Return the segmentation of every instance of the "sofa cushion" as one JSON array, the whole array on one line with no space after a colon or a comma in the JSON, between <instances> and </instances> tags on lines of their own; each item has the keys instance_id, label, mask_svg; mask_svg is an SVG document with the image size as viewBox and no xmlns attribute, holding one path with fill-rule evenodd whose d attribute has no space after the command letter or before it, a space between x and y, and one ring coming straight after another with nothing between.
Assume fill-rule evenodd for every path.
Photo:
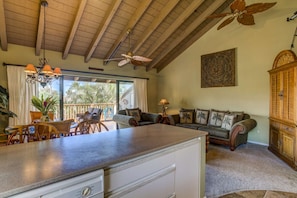
<instances>
[{"instance_id":1,"label":"sofa cushion","mask_svg":"<svg viewBox=\"0 0 297 198\"><path fill-rule=\"evenodd\" d=\"M224 116L227 112L225 111L220 111L212 109L210 113L208 125L210 126L221 127Z\"/></svg>"},{"instance_id":2,"label":"sofa cushion","mask_svg":"<svg viewBox=\"0 0 297 198\"><path fill-rule=\"evenodd\" d=\"M208 121L209 114L209 110L197 109L196 110L195 123L202 124L202 125L206 125Z\"/></svg>"},{"instance_id":3,"label":"sofa cushion","mask_svg":"<svg viewBox=\"0 0 297 198\"><path fill-rule=\"evenodd\" d=\"M196 130L203 125L193 123L185 124L177 123L176 126L181 127L193 129L197 129Z\"/></svg>"},{"instance_id":4,"label":"sofa cushion","mask_svg":"<svg viewBox=\"0 0 297 198\"><path fill-rule=\"evenodd\" d=\"M133 116L137 122L141 120L141 112L139 108L135 108L133 109L126 109L126 114L129 116Z\"/></svg>"},{"instance_id":5,"label":"sofa cushion","mask_svg":"<svg viewBox=\"0 0 297 198\"><path fill-rule=\"evenodd\" d=\"M231 129L235 121L236 117L234 114L225 114L223 120L221 128L228 130L232 130Z\"/></svg>"},{"instance_id":6,"label":"sofa cushion","mask_svg":"<svg viewBox=\"0 0 297 198\"><path fill-rule=\"evenodd\" d=\"M139 121L138 124L140 126L148 125L152 124L156 124L154 122L148 121Z\"/></svg>"},{"instance_id":7,"label":"sofa cushion","mask_svg":"<svg viewBox=\"0 0 297 198\"><path fill-rule=\"evenodd\" d=\"M197 129L200 130L208 132L210 137L217 137L227 139L229 139L229 130L224 129L222 128L207 126L203 126Z\"/></svg>"},{"instance_id":8,"label":"sofa cushion","mask_svg":"<svg viewBox=\"0 0 297 198\"><path fill-rule=\"evenodd\" d=\"M180 113L180 123L184 124L193 123L194 119L194 109L181 109L179 115Z\"/></svg>"}]
</instances>

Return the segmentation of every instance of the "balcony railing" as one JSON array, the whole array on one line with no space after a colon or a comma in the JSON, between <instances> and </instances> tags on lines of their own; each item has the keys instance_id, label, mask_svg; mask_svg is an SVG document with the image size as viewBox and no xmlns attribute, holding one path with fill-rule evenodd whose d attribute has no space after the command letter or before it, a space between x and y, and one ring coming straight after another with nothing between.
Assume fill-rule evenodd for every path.
<instances>
[{"instance_id":1,"label":"balcony railing","mask_svg":"<svg viewBox=\"0 0 297 198\"><path fill-rule=\"evenodd\" d=\"M92 104L64 104L63 109L64 113L63 118L64 116L64 120L69 119L75 119L77 118L77 114L84 113L90 108L99 108L103 110L101 117L101 120L112 120L112 118L114 114L116 111L116 107L115 103L94 103Z\"/></svg>"}]
</instances>

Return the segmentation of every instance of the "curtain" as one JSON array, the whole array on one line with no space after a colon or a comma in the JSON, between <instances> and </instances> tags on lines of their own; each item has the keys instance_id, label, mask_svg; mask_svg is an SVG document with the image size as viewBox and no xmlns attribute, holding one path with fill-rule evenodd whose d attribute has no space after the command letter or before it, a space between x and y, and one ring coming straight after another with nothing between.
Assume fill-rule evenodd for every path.
<instances>
[{"instance_id":1,"label":"curtain","mask_svg":"<svg viewBox=\"0 0 297 198\"><path fill-rule=\"evenodd\" d=\"M134 88L135 102L134 106L137 107L138 107L144 112L148 112L147 97L147 80L145 79L134 79Z\"/></svg>"},{"instance_id":2,"label":"curtain","mask_svg":"<svg viewBox=\"0 0 297 198\"><path fill-rule=\"evenodd\" d=\"M13 66L7 66L8 89L9 95L9 110L17 114L17 118L9 118L9 124L10 126L23 124L29 124L31 121L30 114L31 104L31 100L32 96L36 94L36 88L35 84L30 84L26 82L26 75L23 67Z\"/></svg>"}]
</instances>

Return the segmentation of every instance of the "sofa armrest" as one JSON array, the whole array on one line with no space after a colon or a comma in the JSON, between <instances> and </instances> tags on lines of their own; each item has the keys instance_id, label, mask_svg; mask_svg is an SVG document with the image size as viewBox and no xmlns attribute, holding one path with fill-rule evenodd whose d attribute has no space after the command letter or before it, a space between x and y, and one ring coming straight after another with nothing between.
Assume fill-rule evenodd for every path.
<instances>
[{"instance_id":1,"label":"sofa armrest","mask_svg":"<svg viewBox=\"0 0 297 198\"><path fill-rule=\"evenodd\" d=\"M117 124L129 126L134 126L134 127L138 125L137 122L133 116L122 115L120 114L115 114L113 117L113 122L114 120Z\"/></svg>"},{"instance_id":2,"label":"sofa armrest","mask_svg":"<svg viewBox=\"0 0 297 198\"><path fill-rule=\"evenodd\" d=\"M241 130L238 131L239 134L243 134L247 133L251 130L256 127L257 123L254 119L246 119L241 121L240 121L234 124L231 129L230 131L231 133L235 130L234 129L239 127L240 125Z\"/></svg>"},{"instance_id":3,"label":"sofa armrest","mask_svg":"<svg viewBox=\"0 0 297 198\"><path fill-rule=\"evenodd\" d=\"M161 121L162 117L163 116L157 113L143 112L141 114L141 120L146 121L150 121L155 123L159 123Z\"/></svg>"}]
</instances>

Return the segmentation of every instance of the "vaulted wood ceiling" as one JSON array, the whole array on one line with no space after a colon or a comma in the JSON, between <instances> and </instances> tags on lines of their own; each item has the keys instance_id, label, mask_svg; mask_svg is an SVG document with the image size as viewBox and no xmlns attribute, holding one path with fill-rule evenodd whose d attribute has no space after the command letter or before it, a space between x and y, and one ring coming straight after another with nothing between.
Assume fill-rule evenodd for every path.
<instances>
[{"instance_id":1,"label":"vaulted wood ceiling","mask_svg":"<svg viewBox=\"0 0 297 198\"><path fill-rule=\"evenodd\" d=\"M117 58L129 51L129 43L127 37L127 30L131 28L130 41L131 50L134 54L151 58L154 60L146 65L147 71L156 67L158 72L168 65L173 60L217 23L219 19L207 19L206 17L213 13L219 13L225 10L234 0L47 0L49 6L46 8L45 27L45 46L46 50L51 50L60 52L63 59L67 59L69 54L83 55L86 63L94 58L100 59ZM40 5L40 0L0 0L0 34L1 48L4 52L8 50L8 43L26 46L35 48L36 55L40 55L44 46L42 41L44 28L43 17L43 9ZM108 67L108 62L103 63Z\"/></svg>"}]
</instances>

